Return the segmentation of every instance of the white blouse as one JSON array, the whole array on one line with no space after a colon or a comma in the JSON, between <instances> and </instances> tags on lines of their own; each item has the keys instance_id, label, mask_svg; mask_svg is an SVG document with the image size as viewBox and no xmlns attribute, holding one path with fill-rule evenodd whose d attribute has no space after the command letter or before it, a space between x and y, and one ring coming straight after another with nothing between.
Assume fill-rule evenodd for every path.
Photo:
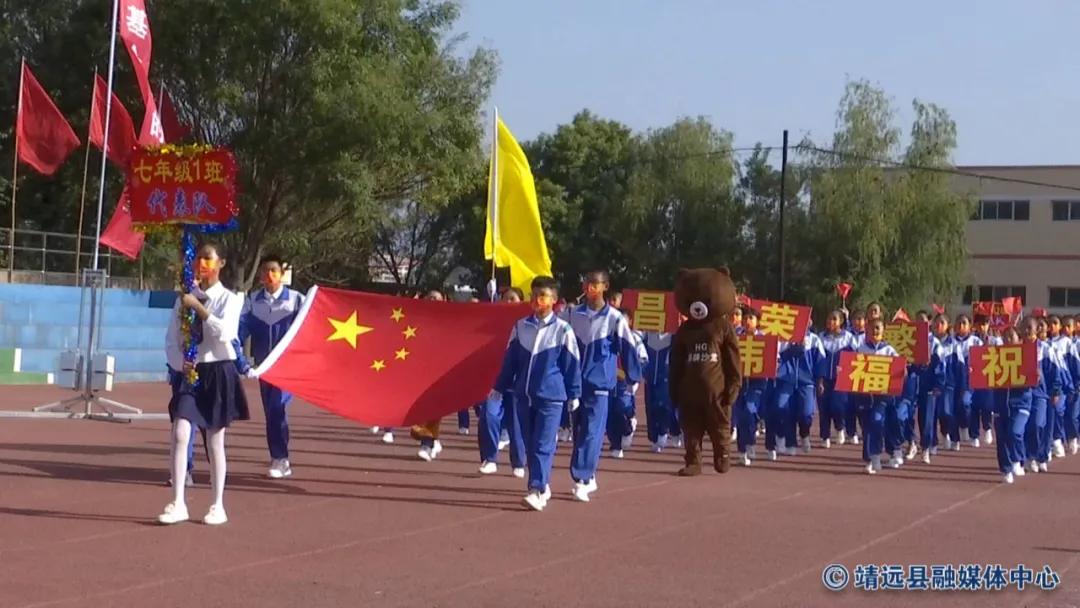
<instances>
[{"instance_id":1,"label":"white blouse","mask_svg":"<svg viewBox=\"0 0 1080 608\"><path fill-rule=\"evenodd\" d=\"M203 304L209 314L208 318L203 322L203 336L198 348L197 363L205 363L236 360L236 354L232 343L238 336L239 323L244 304L244 298L227 289L219 281L204 292L195 291L197 297L205 297ZM169 366L175 371L182 371L184 362L183 349L180 333L180 321L178 313L181 303L179 297L166 336L166 354Z\"/></svg>"}]
</instances>

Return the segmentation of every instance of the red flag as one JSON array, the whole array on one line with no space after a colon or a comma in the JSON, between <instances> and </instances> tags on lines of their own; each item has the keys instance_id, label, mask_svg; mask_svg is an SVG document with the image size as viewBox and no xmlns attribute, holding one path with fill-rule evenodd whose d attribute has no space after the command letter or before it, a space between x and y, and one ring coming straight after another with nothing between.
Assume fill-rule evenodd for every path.
<instances>
[{"instance_id":1,"label":"red flag","mask_svg":"<svg viewBox=\"0 0 1080 608\"><path fill-rule=\"evenodd\" d=\"M188 136L191 132L191 128L181 122L178 116L173 102L167 90L163 86L159 100L159 113L164 134L164 139L166 143L171 143L179 141Z\"/></svg>"},{"instance_id":2,"label":"red flag","mask_svg":"<svg viewBox=\"0 0 1080 608\"><path fill-rule=\"evenodd\" d=\"M1032 316L1036 318L1045 318L1047 315L1047 310L1041 307L1033 308Z\"/></svg>"},{"instance_id":3,"label":"red flag","mask_svg":"<svg viewBox=\"0 0 1080 608\"><path fill-rule=\"evenodd\" d=\"M851 291L852 287L851 283L838 283L836 286L836 290L838 295L842 300L846 300Z\"/></svg>"},{"instance_id":4,"label":"red flag","mask_svg":"<svg viewBox=\"0 0 1080 608\"><path fill-rule=\"evenodd\" d=\"M1008 297L1002 299L1002 305L1005 313L1011 316L1014 315L1018 315L1022 312L1023 304L1021 297Z\"/></svg>"},{"instance_id":5,"label":"red flag","mask_svg":"<svg viewBox=\"0 0 1080 608\"><path fill-rule=\"evenodd\" d=\"M153 99L149 78L152 48L152 37L144 0L120 0L118 30L121 37L132 61L144 101L148 106L153 105L147 101Z\"/></svg>"},{"instance_id":6,"label":"red flag","mask_svg":"<svg viewBox=\"0 0 1080 608\"><path fill-rule=\"evenodd\" d=\"M901 321L909 323L912 321L909 316L903 308L899 308L894 315L892 319L892 322Z\"/></svg>"},{"instance_id":7,"label":"red flag","mask_svg":"<svg viewBox=\"0 0 1080 608\"><path fill-rule=\"evenodd\" d=\"M932 303L932 308L936 314L944 314L946 311L945 307L942 306L938 304L934 303L933 305Z\"/></svg>"},{"instance_id":8,"label":"red flag","mask_svg":"<svg viewBox=\"0 0 1080 608\"><path fill-rule=\"evenodd\" d=\"M128 196L126 187L121 194L114 213L100 239L101 243L131 259L137 259L145 238L144 233L133 230Z\"/></svg>"},{"instance_id":9,"label":"red flag","mask_svg":"<svg viewBox=\"0 0 1080 608\"><path fill-rule=\"evenodd\" d=\"M132 118L114 92L110 109L109 134L107 153L108 158L126 171L127 162L137 144ZM107 81L96 75L94 96L92 104L89 141L100 149L104 149L104 141Z\"/></svg>"},{"instance_id":10,"label":"red flag","mask_svg":"<svg viewBox=\"0 0 1080 608\"><path fill-rule=\"evenodd\" d=\"M22 66L21 83L16 121L16 146L18 159L43 175L53 175L70 154L81 142L67 121L24 62Z\"/></svg>"},{"instance_id":11,"label":"red flag","mask_svg":"<svg viewBox=\"0 0 1080 608\"><path fill-rule=\"evenodd\" d=\"M483 400L494 384L514 321L528 315L528 305L435 302L320 287L313 287L290 331L259 369L260 378L326 410L369 425L400 427L437 419Z\"/></svg>"},{"instance_id":12,"label":"red flag","mask_svg":"<svg viewBox=\"0 0 1080 608\"><path fill-rule=\"evenodd\" d=\"M159 146L166 143L165 136L160 116L156 107L152 94L144 100L146 108L142 125L139 137L139 144L145 147L152 147Z\"/></svg>"}]
</instances>

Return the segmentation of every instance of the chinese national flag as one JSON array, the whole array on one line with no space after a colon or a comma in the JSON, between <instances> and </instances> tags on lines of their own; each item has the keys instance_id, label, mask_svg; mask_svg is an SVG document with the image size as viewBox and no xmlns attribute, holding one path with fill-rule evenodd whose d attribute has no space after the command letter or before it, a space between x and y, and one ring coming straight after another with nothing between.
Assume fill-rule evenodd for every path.
<instances>
[{"instance_id":1,"label":"chinese national flag","mask_svg":"<svg viewBox=\"0 0 1080 608\"><path fill-rule=\"evenodd\" d=\"M109 110L109 131L107 155L110 160L126 171L128 160L137 143L133 120L127 110L113 93ZM103 150L105 139L104 133L105 129L106 98L108 85L100 76L96 76L94 95L92 105L89 135L89 142Z\"/></svg>"},{"instance_id":2,"label":"chinese national flag","mask_svg":"<svg viewBox=\"0 0 1080 608\"><path fill-rule=\"evenodd\" d=\"M100 238L101 243L131 259L137 259L145 238L145 234L134 230L132 226L132 219L126 187L120 197L112 217Z\"/></svg>"},{"instance_id":3,"label":"chinese national flag","mask_svg":"<svg viewBox=\"0 0 1080 608\"><path fill-rule=\"evenodd\" d=\"M17 158L43 175L51 175L55 173L74 149L78 147L81 142L53 101L34 76L27 65L23 62L16 122Z\"/></svg>"},{"instance_id":4,"label":"chinese national flag","mask_svg":"<svg viewBox=\"0 0 1080 608\"><path fill-rule=\"evenodd\" d=\"M330 412L373 426L400 427L435 420L482 401L493 387L514 322L530 313L527 305L456 303L410 299L313 286L291 330L257 371L259 378Z\"/></svg>"}]
</instances>

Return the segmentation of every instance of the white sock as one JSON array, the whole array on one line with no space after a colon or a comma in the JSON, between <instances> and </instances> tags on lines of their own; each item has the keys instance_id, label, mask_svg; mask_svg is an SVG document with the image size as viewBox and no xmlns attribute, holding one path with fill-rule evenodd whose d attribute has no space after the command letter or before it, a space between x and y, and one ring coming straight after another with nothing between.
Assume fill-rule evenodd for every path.
<instances>
[{"instance_id":1,"label":"white sock","mask_svg":"<svg viewBox=\"0 0 1080 608\"><path fill-rule=\"evenodd\" d=\"M227 468L225 446L225 428L218 429L208 429L206 441L209 447L211 470L211 485L213 493L213 505L223 506L223 496L226 478L226 472Z\"/></svg>"},{"instance_id":2,"label":"white sock","mask_svg":"<svg viewBox=\"0 0 1080 608\"><path fill-rule=\"evenodd\" d=\"M174 504L183 505L188 462L187 457L187 447L189 443L192 431L192 427L190 421L179 417L173 424L171 449L172 463L172 475L174 495Z\"/></svg>"}]
</instances>

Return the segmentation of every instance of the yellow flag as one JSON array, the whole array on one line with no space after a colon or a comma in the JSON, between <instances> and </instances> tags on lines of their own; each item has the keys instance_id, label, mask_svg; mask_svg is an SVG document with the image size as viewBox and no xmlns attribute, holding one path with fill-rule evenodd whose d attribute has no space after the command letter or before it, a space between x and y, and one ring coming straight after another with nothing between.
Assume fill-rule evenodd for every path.
<instances>
[{"instance_id":1,"label":"yellow flag","mask_svg":"<svg viewBox=\"0 0 1080 608\"><path fill-rule=\"evenodd\" d=\"M501 119L496 118L497 129L489 171L489 187L485 243L485 259L494 261L496 267L510 267L512 284L528 295L531 281L537 276L551 276L551 263L542 228L534 182L526 155Z\"/></svg>"}]
</instances>

